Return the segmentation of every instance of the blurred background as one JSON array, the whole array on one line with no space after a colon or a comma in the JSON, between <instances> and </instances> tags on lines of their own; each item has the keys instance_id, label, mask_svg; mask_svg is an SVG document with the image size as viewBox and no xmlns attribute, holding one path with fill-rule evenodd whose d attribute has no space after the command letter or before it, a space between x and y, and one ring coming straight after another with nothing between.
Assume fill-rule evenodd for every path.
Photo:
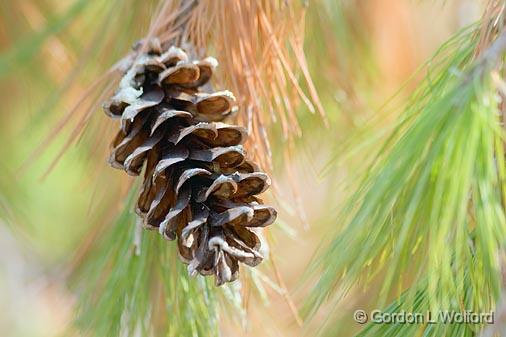
<instances>
[{"instance_id":1,"label":"blurred background","mask_svg":"<svg viewBox=\"0 0 506 337\"><path fill-rule=\"evenodd\" d=\"M132 180L119 171L110 169L106 162L111 131L114 127L98 107L79 100L89 85L130 49L131 44L145 33L157 1L115 0L0 0L0 183L0 336L56 336L66 330L73 318L76 296L69 286L69 272L80 256L80 250L96 238L88 234L112 223L121 210ZM367 300L367 294L358 292L350 295L339 307L339 313L322 310L312 322L300 329L287 302L301 304L306 290L301 287L301 277L325 235L336 230L335 215L358 169L371 151L346 151L347 141L353 137L364 137L388 126L401 110L396 109L416 86L416 79L405 84L438 47L455 32L478 19L482 10L480 2L473 0L423 1L385 0L313 0L307 8L305 49L312 77L330 121L329 127L325 127L319 117L301 109L298 113L304 134L298 141L287 173L282 151L284 144L276 125L269 130L273 148L274 176L280 194L271 200L279 209L279 219L272 229L273 243L270 248L277 257L278 278L263 296L253 296L248 305L250 319L245 330L225 318L221 323L223 336L302 336L328 318L350 320L349 330L340 332L340 336L352 335L361 327L352 321L351 313ZM76 103L91 114L73 114L71 110ZM402 88L391 108L383 109L383 105ZM277 286L280 278L288 290L290 299ZM73 130L87 128L87 132L77 140ZM69 139L76 140L76 144L69 145Z\"/></svg>"}]
</instances>

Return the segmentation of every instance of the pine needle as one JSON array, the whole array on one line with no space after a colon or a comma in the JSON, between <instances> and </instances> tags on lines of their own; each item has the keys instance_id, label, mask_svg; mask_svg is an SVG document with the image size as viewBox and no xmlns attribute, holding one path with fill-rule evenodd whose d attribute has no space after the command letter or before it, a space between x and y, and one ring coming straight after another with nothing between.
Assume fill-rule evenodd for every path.
<instances>
[{"instance_id":1,"label":"pine needle","mask_svg":"<svg viewBox=\"0 0 506 337\"><path fill-rule=\"evenodd\" d=\"M392 297L399 298L388 310L471 310L475 312L485 312L492 309L501 292L501 266L498 258L506 242L506 213L502 199L504 191L504 133L501 127L497 89L492 80L492 73L501 63L506 51L506 32L503 25L493 25L493 30L486 48L476 53L483 40L479 30L465 31L449 41L428 64L426 80L414 94L403 116L366 173L363 181L337 221L345 225L311 266L310 274L321 273L307 303L306 314L310 316L330 298L334 304L341 299L358 283L368 287L370 280L380 278L380 297L375 303L381 307ZM473 326L453 324L447 325L372 324L359 336L467 336L480 329L480 325ZM408 281L402 275L409 275Z\"/></svg>"},{"instance_id":2,"label":"pine needle","mask_svg":"<svg viewBox=\"0 0 506 337\"><path fill-rule=\"evenodd\" d=\"M189 1L165 0L151 26L148 36L157 36L165 43L178 43L191 45L199 57L212 53L220 61L222 78L218 81L220 86L230 89L238 97L240 110L236 118L238 123L248 127L252 136L248 146L253 158L265 168L271 168L269 142L264 130L274 121L273 113L283 121L286 137L298 136L300 127L293 106L294 100L288 105L278 97L292 97L295 92L310 112L314 112L316 108L326 124L325 113L309 73L303 50L303 24L304 10L303 5L281 1L266 1L230 2L225 0L209 1ZM306 95L295 73L299 68L302 72L305 85L307 85L310 97Z\"/></svg>"},{"instance_id":3,"label":"pine needle","mask_svg":"<svg viewBox=\"0 0 506 337\"><path fill-rule=\"evenodd\" d=\"M135 216L130 210L136 193L131 192L127 206L115 225L98 239L99 245L89 252L87 258L88 263L81 266L74 274L76 286L81 293L77 324L83 332L96 336L215 336L218 332L217 298L212 284L202 277L192 280L182 264L178 262L175 250L161 241L156 233L143 231L140 237L136 235Z\"/></svg>"}]
</instances>

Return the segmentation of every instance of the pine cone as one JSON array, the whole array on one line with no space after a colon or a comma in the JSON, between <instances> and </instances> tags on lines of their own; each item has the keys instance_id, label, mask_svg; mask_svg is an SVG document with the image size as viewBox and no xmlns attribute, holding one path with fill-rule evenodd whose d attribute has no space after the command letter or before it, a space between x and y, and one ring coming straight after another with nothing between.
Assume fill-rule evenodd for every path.
<instances>
[{"instance_id":1,"label":"pine cone","mask_svg":"<svg viewBox=\"0 0 506 337\"><path fill-rule=\"evenodd\" d=\"M220 122L234 110L235 97L228 91L212 92L209 81L218 62L213 57L198 61L190 60L186 52L179 48L171 47L164 51L157 39L148 42L147 52L140 53L139 49L125 60L125 73L114 96L103 105L107 115L120 120L121 128L113 142L109 162L113 167L122 169L131 175L140 175L145 161L144 180L137 204L137 211L147 229L157 229L168 241L177 239L179 254L183 262L188 263L189 274L215 275L216 285L235 280L239 275L239 261L253 267L257 265L264 259L259 251L261 246L260 231L276 219L276 210L263 204L256 196L266 190L270 184L269 177L248 160L242 144L247 136L246 129ZM199 92L200 88L205 86L211 93Z\"/></svg>"}]
</instances>

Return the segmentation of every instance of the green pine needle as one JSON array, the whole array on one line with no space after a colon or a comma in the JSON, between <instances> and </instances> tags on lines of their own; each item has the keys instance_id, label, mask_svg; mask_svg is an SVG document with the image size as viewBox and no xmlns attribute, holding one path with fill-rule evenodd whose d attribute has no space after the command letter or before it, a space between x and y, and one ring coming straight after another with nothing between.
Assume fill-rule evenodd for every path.
<instances>
[{"instance_id":1,"label":"green pine needle","mask_svg":"<svg viewBox=\"0 0 506 337\"><path fill-rule=\"evenodd\" d=\"M29 62L37 53L45 41L50 37L63 30L73 22L87 7L92 2L84 0L77 0L65 13L60 16L48 19L49 23L41 31L34 33L26 38L19 41L9 50L0 55L0 79L11 71L15 71L16 66Z\"/></svg>"},{"instance_id":2,"label":"green pine needle","mask_svg":"<svg viewBox=\"0 0 506 337\"><path fill-rule=\"evenodd\" d=\"M142 237L139 248L134 244L136 234L135 215L129 211L135 193L131 192L129 205L106 236L100 239L100 244L94 255L87 259L88 263L78 274L78 287L81 291L77 323L79 329L92 336L213 336L218 334L218 308L215 288L210 281L202 277L190 278L185 267L178 259L176 249L154 232L141 231Z\"/></svg>"},{"instance_id":3,"label":"green pine needle","mask_svg":"<svg viewBox=\"0 0 506 337\"><path fill-rule=\"evenodd\" d=\"M473 30L466 30L445 44L429 64L426 81L414 95L404 116L368 171L364 180L339 218L344 227L314 263L311 272L322 271L308 302L307 312L311 314L328 299L340 300L358 281L368 287L371 278L382 280L378 305L383 306L390 298L400 296L399 305L407 310L413 301L403 301L423 296L423 309L435 311L459 308L483 312L491 309L501 290L501 256L506 237L506 219L503 201L504 161L503 131L500 125L496 89L491 80L491 68L501 55L488 55L476 62L472 62L477 36ZM413 336L415 331L423 331L423 336L466 336L467 326L456 327L395 325L374 327L363 332L362 336ZM451 334L440 329L451 329Z\"/></svg>"}]
</instances>

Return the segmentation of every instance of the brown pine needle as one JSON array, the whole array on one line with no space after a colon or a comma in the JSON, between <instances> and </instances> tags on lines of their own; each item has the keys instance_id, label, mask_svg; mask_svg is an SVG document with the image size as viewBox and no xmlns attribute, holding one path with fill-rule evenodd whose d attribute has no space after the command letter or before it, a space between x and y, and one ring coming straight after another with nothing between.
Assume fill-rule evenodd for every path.
<instances>
[{"instance_id":1,"label":"brown pine needle","mask_svg":"<svg viewBox=\"0 0 506 337\"><path fill-rule=\"evenodd\" d=\"M312 112L318 111L327 126L327 120L315 87L311 79L303 52L303 5L276 1L231 2L224 0L188 1L164 0L149 30L148 37L158 36L162 42L179 41L189 43L195 46L195 51L202 56L208 50L213 50L221 63L223 77L217 85L231 88L238 98L240 110L236 117L236 122L249 127L254 139L246 145L251 147L253 157L257 159L262 158L262 164L267 167L271 167L269 155L266 151L269 147L261 129L278 120L282 121L285 138L299 137L301 132L296 116L296 106L299 100ZM295 70L300 70L309 92L309 96L305 94L295 75Z\"/></svg>"},{"instance_id":2,"label":"brown pine needle","mask_svg":"<svg viewBox=\"0 0 506 337\"><path fill-rule=\"evenodd\" d=\"M82 106L85 101L89 99L90 95L97 90L97 88L102 82L106 80L117 70L111 69L105 73L91 84L76 102L73 106L60 120L53 129L51 133L47 135L41 143L36 147L22 164L19 169L19 175L23 175L30 166L30 165L34 163L47 148L65 128Z\"/></svg>"},{"instance_id":3,"label":"brown pine needle","mask_svg":"<svg viewBox=\"0 0 506 337\"><path fill-rule=\"evenodd\" d=\"M80 135L82 130L85 128L87 122L90 118L92 114L96 109L95 104L91 103L87 110L83 114L78 122L78 123L56 157L53 160L45 172L40 179L41 181L45 180L49 173L51 172L68 149ZM112 82L107 85L105 90L99 95L98 101L102 101L109 95L114 83Z\"/></svg>"},{"instance_id":4,"label":"brown pine needle","mask_svg":"<svg viewBox=\"0 0 506 337\"><path fill-rule=\"evenodd\" d=\"M272 267L276 277L276 279L280 288L284 290L282 294L293 316L295 321L299 327L302 327L303 321L291 296L289 293L283 278L279 270L275 261L274 255L270 252L270 259Z\"/></svg>"}]
</instances>

